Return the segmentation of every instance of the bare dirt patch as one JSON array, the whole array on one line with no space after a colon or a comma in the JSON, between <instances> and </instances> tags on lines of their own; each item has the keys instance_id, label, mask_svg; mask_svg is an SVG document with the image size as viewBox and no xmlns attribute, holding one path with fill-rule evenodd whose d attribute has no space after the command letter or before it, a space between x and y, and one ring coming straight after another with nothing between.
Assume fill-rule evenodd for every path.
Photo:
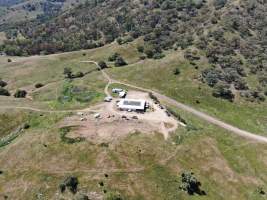
<instances>
[{"instance_id":1,"label":"bare dirt patch","mask_svg":"<svg viewBox=\"0 0 267 200\"><path fill-rule=\"evenodd\" d=\"M69 126L75 127L68 135L68 137L81 137L86 138L91 141L113 141L126 136L131 133L140 132L148 134L152 134L156 132L161 132L166 140L168 138L168 134L176 129L179 123L173 118L168 116L167 115L164 110L157 105L149 98L147 93L140 92L134 91L130 91L127 96L127 98L138 99L144 99L149 102L150 108L147 112L143 113L130 112L124 111L119 111L116 106L116 100L119 99L115 99L110 103L105 103L98 105L93 108L93 109L100 114L99 118L95 118L95 114L87 113L86 110L63 120L60 124L60 127L64 127Z\"/></svg>"}]
</instances>

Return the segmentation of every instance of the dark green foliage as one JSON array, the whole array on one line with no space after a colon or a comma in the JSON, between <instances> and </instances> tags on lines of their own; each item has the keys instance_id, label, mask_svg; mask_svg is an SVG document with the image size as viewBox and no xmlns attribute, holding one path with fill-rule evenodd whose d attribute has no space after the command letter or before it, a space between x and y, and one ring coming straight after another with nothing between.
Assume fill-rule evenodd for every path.
<instances>
[{"instance_id":1,"label":"dark green foliage","mask_svg":"<svg viewBox=\"0 0 267 200\"><path fill-rule=\"evenodd\" d=\"M72 127L62 127L64 128L60 128L60 137L61 141L68 144L72 144L82 142L86 139L80 137L74 138L70 138L66 136L71 130Z\"/></svg>"},{"instance_id":2,"label":"dark green foliage","mask_svg":"<svg viewBox=\"0 0 267 200\"><path fill-rule=\"evenodd\" d=\"M10 59L6 60L9 62L12 62L12 60Z\"/></svg>"},{"instance_id":3,"label":"dark green foliage","mask_svg":"<svg viewBox=\"0 0 267 200\"><path fill-rule=\"evenodd\" d=\"M225 6L225 5L227 2L227 0L214 0L214 5L216 9L220 9Z\"/></svg>"},{"instance_id":4,"label":"dark green foliage","mask_svg":"<svg viewBox=\"0 0 267 200\"><path fill-rule=\"evenodd\" d=\"M176 67L173 72L175 76L176 75L179 75L181 72L179 68L177 67Z\"/></svg>"},{"instance_id":5,"label":"dark green foliage","mask_svg":"<svg viewBox=\"0 0 267 200\"><path fill-rule=\"evenodd\" d=\"M25 98L27 94L28 93L24 90L17 90L14 95L15 98Z\"/></svg>"},{"instance_id":6,"label":"dark green foliage","mask_svg":"<svg viewBox=\"0 0 267 200\"><path fill-rule=\"evenodd\" d=\"M205 191L201 190L200 188L201 184L194 175L194 173L190 172L185 172L181 174L181 182L180 189L187 192L190 195L198 194L199 195L206 195Z\"/></svg>"},{"instance_id":7,"label":"dark green foliage","mask_svg":"<svg viewBox=\"0 0 267 200\"><path fill-rule=\"evenodd\" d=\"M127 62L120 56L118 56L115 61L115 67L119 67L127 65Z\"/></svg>"},{"instance_id":8,"label":"dark green foliage","mask_svg":"<svg viewBox=\"0 0 267 200\"><path fill-rule=\"evenodd\" d=\"M230 89L228 85L224 84L219 84L215 86L213 91L212 94L214 97L226 99L230 101L233 101L234 97L235 97L231 90Z\"/></svg>"},{"instance_id":9,"label":"dark green foliage","mask_svg":"<svg viewBox=\"0 0 267 200\"><path fill-rule=\"evenodd\" d=\"M107 62L101 61L99 61L98 64L102 70L103 69L104 69L108 67L106 63Z\"/></svg>"},{"instance_id":10,"label":"dark green foliage","mask_svg":"<svg viewBox=\"0 0 267 200\"><path fill-rule=\"evenodd\" d=\"M74 195L77 191L77 190L79 182L77 177L73 176L70 176L66 178L61 182L63 183L60 183L59 188L62 193L67 189L69 189Z\"/></svg>"},{"instance_id":11,"label":"dark green foliage","mask_svg":"<svg viewBox=\"0 0 267 200\"><path fill-rule=\"evenodd\" d=\"M111 62L117 61L116 60L119 56L120 58L120 54L119 53L115 53L113 54L110 56L109 56L108 60Z\"/></svg>"},{"instance_id":12,"label":"dark green foliage","mask_svg":"<svg viewBox=\"0 0 267 200\"><path fill-rule=\"evenodd\" d=\"M137 48L138 52L143 53L144 51L144 46L138 46Z\"/></svg>"},{"instance_id":13,"label":"dark green foliage","mask_svg":"<svg viewBox=\"0 0 267 200\"><path fill-rule=\"evenodd\" d=\"M44 86L42 83L36 83L35 86L35 88L40 88Z\"/></svg>"},{"instance_id":14,"label":"dark green foliage","mask_svg":"<svg viewBox=\"0 0 267 200\"><path fill-rule=\"evenodd\" d=\"M86 87L81 87L73 85L70 83L66 82L63 87L61 94L58 98L58 101L63 104L68 102L77 101L81 103L86 103L91 101L95 98L99 96L100 94L94 91L88 91Z\"/></svg>"},{"instance_id":15,"label":"dark green foliage","mask_svg":"<svg viewBox=\"0 0 267 200\"><path fill-rule=\"evenodd\" d=\"M9 91L1 87L0 88L0 96L10 96L10 95Z\"/></svg>"},{"instance_id":16,"label":"dark green foliage","mask_svg":"<svg viewBox=\"0 0 267 200\"><path fill-rule=\"evenodd\" d=\"M6 82L0 79L0 87L4 87L8 84Z\"/></svg>"},{"instance_id":17,"label":"dark green foliage","mask_svg":"<svg viewBox=\"0 0 267 200\"><path fill-rule=\"evenodd\" d=\"M57 52L96 48L116 40L120 44L128 43L141 36L144 40L144 44L138 46L137 50L148 58L161 59L164 55L164 51L171 49L183 49L186 57L190 62L198 60L202 57L207 59L212 70L202 72L203 79L209 86L213 87L219 82L233 85L239 94L242 90L250 90L246 77L253 73L263 89L266 84L267 59L266 52L266 33L267 21L266 2L243 0L237 5L231 3L227 4L228 0L213 0L209 2L202 0L165 0L133 1L127 0L123 1L117 0L110 1L102 0L85 3L73 9L54 18L53 12L49 20L32 21L27 23L19 23L5 30L8 40L1 45L0 50L9 55L17 55L48 54ZM113 62L121 60L116 53L108 59ZM66 77L72 78L73 74L66 73ZM139 59L146 59L143 55ZM227 9L221 9L227 5Z\"/></svg>"},{"instance_id":18,"label":"dark green foliage","mask_svg":"<svg viewBox=\"0 0 267 200\"><path fill-rule=\"evenodd\" d=\"M64 72L62 73L66 76L64 77L71 79L72 77L72 69L67 67L65 69L64 67Z\"/></svg>"}]
</instances>

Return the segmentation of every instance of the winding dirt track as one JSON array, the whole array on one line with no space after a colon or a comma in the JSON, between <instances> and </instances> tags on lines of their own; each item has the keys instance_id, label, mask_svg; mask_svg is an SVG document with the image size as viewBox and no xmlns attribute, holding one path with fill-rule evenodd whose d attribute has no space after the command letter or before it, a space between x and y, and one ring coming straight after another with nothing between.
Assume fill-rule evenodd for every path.
<instances>
[{"instance_id":1,"label":"winding dirt track","mask_svg":"<svg viewBox=\"0 0 267 200\"><path fill-rule=\"evenodd\" d=\"M152 90L130 84L112 79L105 71L101 69L97 62L93 61L83 61L85 62L92 63L96 64L102 73L105 78L107 79L108 83L105 88L105 93L110 96L108 89L111 83L118 83L129 87L134 88L139 90L153 93L158 99L172 105L177 107L178 108L186 111L193 114L198 117L210 123L220 127L238 135L250 139L260 142L265 143L267 143L267 137L262 136L243 130L226 123L222 121L203 112L197 110L189 106L179 102L171 98L161 94Z\"/></svg>"},{"instance_id":2,"label":"winding dirt track","mask_svg":"<svg viewBox=\"0 0 267 200\"><path fill-rule=\"evenodd\" d=\"M92 63L96 65L100 70L104 77L108 82L106 86L104 91L107 96L110 96L109 89L110 84L115 83L121 84L129 87L137 89L142 91L149 92L153 93L158 99L174 106L178 108L186 111L210 123L220 127L233 133L240 136L253 140L258 142L267 143L267 137L262 136L243 130L226 123L222 121L203 112L197 110L189 106L179 102L171 98L161 94L152 90L140 87L130 84L112 79L105 71L101 69L97 62L93 61L82 61L80 62L87 63ZM90 109L80 110L70 110L52 111L29 107L22 107L4 106L0 106L0 108L9 109L19 109L35 111L39 112L54 113L65 113L69 112L86 111L90 111L95 112L89 108Z\"/></svg>"}]
</instances>

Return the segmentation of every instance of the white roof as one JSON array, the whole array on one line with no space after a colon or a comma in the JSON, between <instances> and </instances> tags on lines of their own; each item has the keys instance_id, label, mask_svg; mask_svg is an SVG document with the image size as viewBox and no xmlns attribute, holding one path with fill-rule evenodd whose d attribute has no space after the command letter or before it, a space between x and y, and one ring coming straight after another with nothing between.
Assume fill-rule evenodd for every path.
<instances>
[{"instance_id":1,"label":"white roof","mask_svg":"<svg viewBox=\"0 0 267 200\"><path fill-rule=\"evenodd\" d=\"M144 110L145 108L146 101L145 100L137 99L124 99L122 100L117 104L119 108L124 109L139 110Z\"/></svg>"}]
</instances>

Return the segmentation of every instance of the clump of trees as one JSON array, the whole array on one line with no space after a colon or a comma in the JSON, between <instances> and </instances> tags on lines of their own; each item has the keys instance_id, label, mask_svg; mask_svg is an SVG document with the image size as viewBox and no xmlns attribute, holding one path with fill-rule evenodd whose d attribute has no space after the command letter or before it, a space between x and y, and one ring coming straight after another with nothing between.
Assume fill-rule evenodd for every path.
<instances>
[{"instance_id":1,"label":"clump of trees","mask_svg":"<svg viewBox=\"0 0 267 200\"><path fill-rule=\"evenodd\" d=\"M108 67L106 63L107 62L101 61L99 61L98 64L101 69L104 69Z\"/></svg>"},{"instance_id":2,"label":"clump of trees","mask_svg":"<svg viewBox=\"0 0 267 200\"><path fill-rule=\"evenodd\" d=\"M71 68L66 67L65 69L64 67L64 72L63 73L65 76L65 78L72 79L76 78L80 78L84 76L84 73L82 72L78 72L74 74L75 73L73 73Z\"/></svg>"},{"instance_id":3,"label":"clump of trees","mask_svg":"<svg viewBox=\"0 0 267 200\"><path fill-rule=\"evenodd\" d=\"M213 92L212 93L213 96L219 98L219 97L230 101L232 102L234 100L234 96L235 97L230 88L229 85L224 84L220 83L221 84L217 84L214 88Z\"/></svg>"},{"instance_id":4,"label":"clump of trees","mask_svg":"<svg viewBox=\"0 0 267 200\"><path fill-rule=\"evenodd\" d=\"M117 53L112 54L108 59L109 61L114 62L115 67L119 67L124 66L128 64L120 54L116 52Z\"/></svg>"},{"instance_id":5,"label":"clump of trees","mask_svg":"<svg viewBox=\"0 0 267 200\"><path fill-rule=\"evenodd\" d=\"M4 87L7 86L7 82L4 81L0 79L0 87Z\"/></svg>"},{"instance_id":6,"label":"clump of trees","mask_svg":"<svg viewBox=\"0 0 267 200\"><path fill-rule=\"evenodd\" d=\"M3 96L10 96L10 95L9 91L4 88L0 87L0 95Z\"/></svg>"},{"instance_id":7,"label":"clump of trees","mask_svg":"<svg viewBox=\"0 0 267 200\"><path fill-rule=\"evenodd\" d=\"M195 176L193 172L183 172L181 175L181 182L182 182L179 188L184 191L185 191L190 195L198 194L199 195L206 195L206 192L200 189L201 185L201 183Z\"/></svg>"},{"instance_id":8,"label":"clump of trees","mask_svg":"<svg viewBox=\"0 0 267 200\"><path fill-rule=\"evenodd\" d=\"M25 98L27 94L28 93L24 90L20 90L20 89L16 91L14 95L15 98Z\"/></svg>"}]
</instances>

